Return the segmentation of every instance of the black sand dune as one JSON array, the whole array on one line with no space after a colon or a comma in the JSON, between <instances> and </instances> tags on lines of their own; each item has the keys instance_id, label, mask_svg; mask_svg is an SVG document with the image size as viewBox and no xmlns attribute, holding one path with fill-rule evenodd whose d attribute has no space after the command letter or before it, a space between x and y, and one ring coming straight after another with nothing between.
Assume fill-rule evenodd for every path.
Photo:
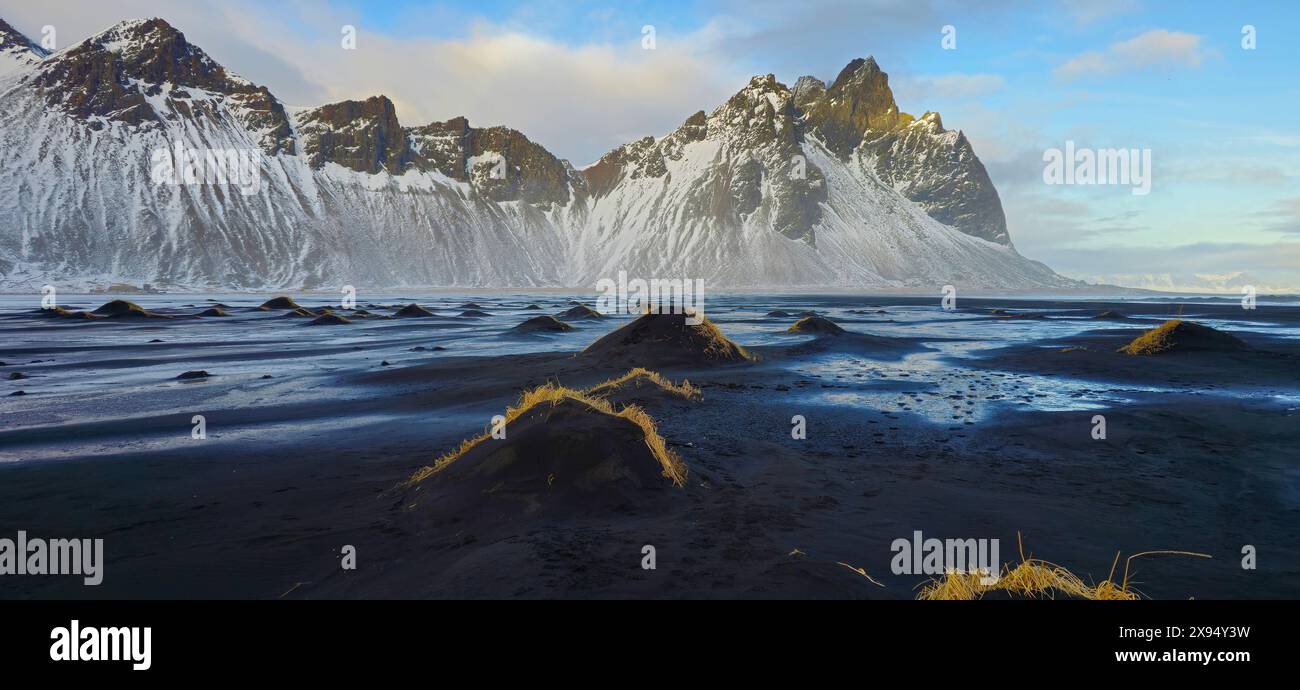
<instances>
[{"instance_id":1,"label":"black sand dune","mask_svg":"<svg viewBox=\"0 0 1300 690\"><path fill-rule=\"evenodd\" d=\"M678 365L713 365L751 362L753 358L746 350L727 337L711 322L706 319L699 325L686 324L686 314L645 314L626 325L600 338L582 351L581 356L607 364L620 363L651 368Z\"/></svg>"},{"instance_id":2,"label":"black sand dune","mask_svg":"<svg viewBox=\"0 0 1300 690\"><path fill-rule=\"evenodd\" d=\"M198 317L227 317L232 316L221 307L211 307L197 314Z\"/></svg>"},{"instance_id":3,"label":"black sand dune","mask_svg":"<svg viewBox=\"0 0 1300 690\"><path fill-rule=\"evenodd\" d=\"M783 310L774 310L767 313L766 316L776 318L787 318L793 315Z\"/></svg>"},{"instance_id":4,"label":"black sand dune","mask_svg":"<svg viewBox=\"0 0 1300 690\"><path fill-rule=\"evenodd\" d=\"M819 316L813 316L801 319L790 326L787 332L793 333L838 336L847 333L844 329L830 320Z\"/></svg>"},{"instance_id":5,"label":"black sand dune","mask_svg":"<svg viewBox=\"0 0 1300 690\"><path fill-rule=\"evenodd\" d=\"M541 306L534 303L535 304L530 304L523 308L525 310L541 310L542 308Z\"/></svg>"},{"instance_id":6,"label":"black sand dune","mask_svg":"<svg viewBox=\"0 0 1300 690\"><path fill-rule=\"evenodd\" d=\"M481 310L485 308L481 305L477 303L471 302L467 302L456 307L463 310Z\"/></svg>"},{"instance_id":7,"label":"black sand dune","mask_svg":"<svg viewBox=\"0 0 1300 690\"><path fill-rule=\"evenodd\" d=\"M1239 338L1212 328L1191 322L1179 320L1170 320L1158 327L1146 332L1121 349L1120 352L1130 355L1154 355L1178 352L1228 352L1246 349L1246 343Z\"/></svg>"},{"instance_id":8,"label":"black sand dune","mask_svg":"<svg viewBox=\"0 0 1300 690\"><path fill-rule=\"evenodd\" d=\"M491 316L491 314L475 309L467 309L459 314L459 316L469 318L482 318Z\"/></svg>"},{"instance_id":9,"label":"black sand dune","mask_svg":"<svg viewBox=\"0 0 1300 690\"><path fill-rule=\"evenodd\" d=\"M426 318L436 316L435 313L417 304L412 303L402 307L393 314L393 318Z\"/></svg>"},{"instance_id":10,"label":"black sand dune","mask_svg":"<svg viewBox=\"0 0 1300 690\"><path fill-rule=\"evenodd\" d=\"M544 315L531 318L511 328L511 332L518 333L562 332L574 330L573 326L549 315Z\"/></svg>"},{"instance_id":11,"label":"black sand dune","mask_svg":"<svg viewBox=\"0 0 1300 690\"><path fill-rule=\"evenodd\" d=\"M89 311L75 311L67 309L63 307L53 307L55 308L37 310L37 314L46 318L57 318L81 320L90 320L103 317Z\"/></svg>"},{"instance_id":12,"label":"black sand dune","mask_svg":"<svg viewBox=\"0 0 1300 690\"><path fill-rule=\"evenodd\" d=\"M567 389L547 386L526 393L517 407L508 411L504 440L482 435L434 461L433 465L417 473L400 502L406 512L436 511L473 525L478 520L492 520L503 512L527 514L589 514L593 511L624 510L642 505L685 483L686 463L666 448L648 416L634 407L615 412L607 403Z\"/></svg>"},{"instance_id":13,"label":"black sand dune","mask_svg":"<svg viewBox=\"0 0 1300 690\"><path fill-rule=\"evenodd\" d=\"M557 318L564 320L572 320L599 319L604 318L604 315L586 305L580 305L576 306L557 314Z\"/></svg>"},{"instance_id":14,"label":"black sand dune","mask_svg":"<svg viewBox=\"0 0 1300 690\"><path fill-rule=\"evenodd\" d=\"M646 407L653 407L672 402L697 402L703 399L702 391L685 380L680 383L674 383L656 372L641 368L635 368L622 375L596 385L584 391L585 395L601 398L613 404L616 409L631 404Z\"/></svg>"},{"instance_id":15,"label":"black sand dune","mask_svg":"<svg viewBox=\"0 0 1300 690\"><path fill-rule=\"evenodd\" d=\"M288 311L276 318L315 318L317 314L309 310L300 307Z\"/></svg>"},{"instance_id":16,"label":"black sand dune","mask_svg":"<svg viewBox=\"0 0 1300 690\"><path fill-rule=\"evenodd\" d=\"M302 308L293 299L287 296L278 296L262 303L257 309L264 311L279 310L296 310Z\"/></svg>"},{"instance_id":17,"label":"black sand dune","mask_svg":"<svg viewBox=\"0 0 1300 690\"><path fill-rule=\"evenodd\" d=\"M1249 334L1254 343L1233 335L1184 321L1171 321L1134 338L1135 329L1099 328L1080 335L1033 344L1019 344L989 350L971 361L975 365L997 370L1032 372L1075 379L1089 379L1117 384L1132 383L1173 385L1208 390L1231 385L1261 386L1294 385L1300 378L1300 344L1292 339L1270 339L1258 333Z\"/></svg>"},{"instance_id":18,"label":"black sand dune","mask_svg":"<svg viewBox=\"0 0 1300 690\"><path fill-rule=\"evenodd\" d=\"M303 325L310 326L351 325L353 322L346 317L330 312L328 312Z\"/></svg>"},{"instance_id":19,"label":"black sand dune","mask_svg":"<svg viewBox=\"0 0 1300 690\"><path fill-rule=\"evenodd\" d=\"M184 372L175 377L177 380L189 380L204 379L213 376L205 370L193 370Z\"/></svg>"},{"instance_id":20,"label":"black sand dune","mask_svg":"<svg viewBox=\"0 0 1300 690\"><path fill-rule=\"evenodd\" d=\"M830 320L820 316L809 316L801 319L785 331L793 334L814 335L813 340L789 346L765 346L752 348L762 356L777 359L797 359L814 353L833 352L859 352L883 359L898 359L909 353L930 349L916 340L908 338L880 336L849 331Z\"/></svg>"},{"instance_id":21,"label":"black sand dune","mask_svg":"<svg viewBox=\"0 0 1300 690\"><path fill-rule=\"evenodd\" d=\"M171 318L166 316L147 311L134 303L124 300L113 300L94 310L95 314L109 318L118 319Z\"/></svg>"}]
</instances>

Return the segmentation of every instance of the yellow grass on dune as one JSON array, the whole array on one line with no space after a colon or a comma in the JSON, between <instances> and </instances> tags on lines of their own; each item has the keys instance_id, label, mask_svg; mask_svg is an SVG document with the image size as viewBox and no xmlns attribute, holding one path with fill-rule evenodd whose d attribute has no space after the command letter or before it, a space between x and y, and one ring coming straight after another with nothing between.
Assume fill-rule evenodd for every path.
<instances>
[{"instance_id":1,"label":"yellow grass on dune","mask_svg":"<svg viewBox=\"0 0 1300 690\"><path fill-rule=\"evenodd\" d=\"M677 486L684 486L687 474L687 466L674 452L668 449L664 440L659 434L653 419L639 406L627 405L616 411L609 402L601 398L555 384L548 383L539 387L525 391L516 404L507 408L505 417L507 425L531 410L541 405L555 405L568 399L586 406L594 413L621 417L639 426L645 434L645 442L651 453L663 468L663 474ZM491 436L490 432L486 431L480 435L463 441L458 448L439 457L431 465L420 469L408 480L407 485L416 484L443 470Z\"/></svg>"},{"instance_id":2,"label":"yellow grass on dune","mask_svg":"<svg viewBox=\"0 0 1300 690\"><path fill-rule=\"evenodd\" d=\"M1090 585L1064 567L1038 558L1025 558L1021 544L1021 563L1012 568L1009 564L1003 566L1000 577L995 583L985 584L981 573L949 572L941 579L933 579L924 585L916 598L920 600L976 600L991 592L1003 592L1014 597L1027 598L1054 598L1058 594L1080 599L1095 600L1137 600L1143 595L1129 586L1129 572L1132 561L1139 557L1157 555L1179 555L1206 558L1210 555L1185 551L1161 550L1137 553L1127 558L1123 578L1118 585L1113 581L1120 554L1116 555L1109 578L1098 584Z\"/></svg>"},{"instance_id":3,"label":"yellow grass on dune","mask_svg":"<svg viewBox=\"0 0 1300 690\"><path fill-rule=\"evenodd\" d=\"M1244 348L1246 344L1237 337L1197 323L1177 319L1167 321L1161 325L1145 332L1117 351L1130 355L1155 355L1178 350L1228 351Z\"/></svg>"},{"instance_id":4,"label":"yellow grass on dune","mask_svg":"<svg viewBox=\"0 0 1300 690\"><path fill-rule=\"evenodd\" d=\"M608 380L584 391L587 396L604 396L617 391L630 383L634 385L639 384L643 378L674 395L687 400L697 400L703 397L701 390L686 380L679 384L675 384L658 373L641 367L636 367L621 376Z\"/></svg>"}]
</instances>

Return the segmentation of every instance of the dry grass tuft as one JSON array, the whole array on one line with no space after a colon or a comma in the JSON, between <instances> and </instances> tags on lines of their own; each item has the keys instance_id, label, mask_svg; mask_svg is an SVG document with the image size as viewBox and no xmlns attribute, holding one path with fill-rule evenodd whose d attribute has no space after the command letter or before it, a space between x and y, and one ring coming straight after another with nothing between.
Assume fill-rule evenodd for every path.
<instances>
[{"instance_id":1,"label":"dry grass tuft","mask_svg":"<svg viewBox=\"0 0 1300 690\"><path fill-rule=\"evenodd\" d=\"M1226 351L1244 348L1246 344L1235 336L1193 322L1174 319L1143 333L1118 351L1130 355L1154 355L1177 350L1197 350Z\"/></svg>"},{"instance_id":2,"label":"dry grass tuft","mask_svg":"<svg viewBox=\"0 0 1300 690\"><path fill-rule=\"evenodd\" d=\"M637 367L618 377L606 381L584 391L586 395L596 397L603 397L619 390L629 383L638 384L644 379L662 388L672 394L687 400L698 400L703 397L700 389L686 380L679 384L675 384L658 373L641 367Z\"/></svg>"},{"instance_id":3,"label":"dry grass tuft","mask_svg":"<svg viewBox=\"0 0 1300 690\"><path fill-rule=\"evenodd\" d=\"M666 446L664 439L659 434L653 419L640 407L630 404L617 411L604 399L551 383L524 392L516 404L507 408L505 416L507 426L538 405L555 405L566 400L571 400L588 407L598 413L625 418L639 426L645 434L645 443L662 467L664 476L680 487L685 485L687 470L684 461ZM432 464L417 471L405 485L414 485L443 470L482 442L492 437L489 430L479 435L463 441L458 448L439 457Z\"/></svg>"},{"instance_id":4,"label":"dry grass tuft","mask_svg":"<svg viewBox=\"0 0 1300 690\"><path fill-rule=\"evenodd\" d=\"M1163 550L1142 552L1126 558L1123 580L1117 584L1113 581L1120 556L1117 552L1109 578L1099 584L1089 585L1079 577L1062 566L1037 558L1025 558L1022 542L1020 546L1021 563L1011 569L1009 564L1003 566L1000 578L993 584L982 583L983 576L977 573L949 572L942 578L928 581L917 596L917 600L976 600L993 591L1000 591L1016 597L1035 598L1042 596L1053 598L1059 593L1075 598L1091 600L1138 600L1142 594L1131 588L1129 578L1132 561L1139 557L1155 555L1179 555L1206 558L1210 555L1184 551Z\"/></svg>"}]
</instances>

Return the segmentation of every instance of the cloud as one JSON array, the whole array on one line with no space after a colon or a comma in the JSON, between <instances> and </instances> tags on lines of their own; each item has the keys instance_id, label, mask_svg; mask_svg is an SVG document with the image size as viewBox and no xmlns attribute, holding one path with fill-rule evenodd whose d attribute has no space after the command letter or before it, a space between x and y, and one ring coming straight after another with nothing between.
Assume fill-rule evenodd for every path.
<instances>
[{"instance_id":1,"label":"cloud","mask_svg":"<svg viewBox=\"0 0 1300 690\"><path fill-rule=\"evenodd\" d=\"M3 15L22 30L49 24L57 26L60 45L67 45L128 18L161 16L230 70L267 87L290 106L311 106L383 94L395 102L401 122L409 127L464 114L474 126L502 125L517 129L552 152L579 165L591 163L612 148L643 136L666 134L699 109L711 109L743 86L748 78L709 58L707 42L698 36L660 33L656 50L642 50L639 22L617 40L573 45L519 29L517 21L503 26L472 19L467 29L450 38L416 34L393 35L370 30L357 12L337 5L302 3L268 6L242 0L165 3L160 0L122 0L116 3L79 3L53 0L46 6L0 4ZM357 49L342 50L340 28L346 24L357 26Z\"/></svg>"},{"instance_id":2,"label":"cloud","mask_svg":"<svg viewBox=\"0 0 1300 690\"><path fill-rule=\"evenodd\" d=\"M1295 293L1300 281L1300 242L1283 241L1275 243L1199 243L1171 246L1129 246L1109 248L1046 251L1039 257L1064 275L1089 281L1149 289L1192 292L1218 292L1239 293L1242 286L1253 285L1261 293ZM1104 273L1096 269L1103 266Z\"/></svg>"},{"instance_id":3,"label":"cloud","mask_svg":"<svg viewBox=\"0 0 1300 690\"><path fill-rule=\"evenodd\" d=\"M993 94L1003 89L1006 83L1002 76L991 74L948 74L930 76L922 75L904 76L892 81L892 86L898 103L923 103L935 97L941 97L953 99L977 100Z\"/></svg>"},{"instance_id":4,"label":"cloud","mask_svg":"<svg viewBox=\"0 0 1300 690\"><path fill-rule=\"evenodd\" d=\"M1084 27L1104 19L1134 12L1140 9L1141 4L1135 0L1062 0L1061 4L1070 18L1077 26Z\"/></svg>"},{"instance_id":5,"label":"cloud","mask_svg":"<svg viewBox=\"0 0 1300 690\"><path fill-rule=\"evenodd\" d=\"M1055 69L1053 74L1060 79L1067 81L1156 68L1198 67L1216 52L1202 46L1202 37L1195 34L1155 28L1129 40L1114 43L1103 50L1086 52L1070 59Z\"/></svg>"},{"instance_id":6,"label":"cloud","mask_svg":"<svg viewBox=\"0 0 1300 690\"><path fill-rule=\"evenodd\" d=\"M1262 229L1266 232L1300 235L1300 196L1281 199L1275 202L1266 209L1248 214L1250 218L1261 220L1265 224Z\"/></svg>"}]
</instances>

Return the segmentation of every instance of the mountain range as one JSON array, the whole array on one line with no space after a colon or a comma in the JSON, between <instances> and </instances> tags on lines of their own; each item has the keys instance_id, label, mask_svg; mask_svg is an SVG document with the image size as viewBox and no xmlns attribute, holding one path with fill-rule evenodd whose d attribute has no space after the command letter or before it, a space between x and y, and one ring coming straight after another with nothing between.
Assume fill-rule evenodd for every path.
<instances>
[{"instance_id":1,"label":"mountain range","mask_svg":"<svg viewBox=\"0 0 1300 690\"><path fill-rule=\"evenodd\" d=\"M933 288L1069 289L1082 286L1017 253L997 192L965 134L945 128L937 112L915 117L899 110L885 74L872 58L852 60L830 84L805 75L790 88L771 75L756 76L717 109L693 113L671 134L629 142L579 170L518 131L502 126L476 127L463 117L411 127L400 122L393 102L383 95L307 108L286 107L272 92L228 71L161 18L125 22L50 54L0 19L0 290L31 289L48 283L73 289L125 283L198 290L314 289L435 287L582 287L617 276L703 279L709 288ZM155 169L158 153L177 149L250 152L259 183L255 194L222 184L159 184Z\"/></svg>"}]
</instances>

